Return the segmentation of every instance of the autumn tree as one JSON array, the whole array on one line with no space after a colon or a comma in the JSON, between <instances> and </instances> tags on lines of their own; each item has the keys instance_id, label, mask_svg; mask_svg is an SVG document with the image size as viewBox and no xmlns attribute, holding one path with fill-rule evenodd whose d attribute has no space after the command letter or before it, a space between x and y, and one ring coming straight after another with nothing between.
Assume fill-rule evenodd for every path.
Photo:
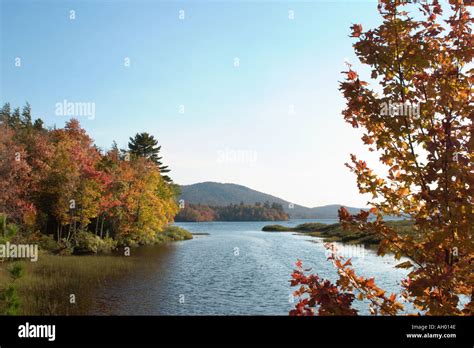
<instances>
[{"instance_id":1,"label":"autumn tree","mask_svg":"<svg viewBox=\"0 0 474 348\"><path fill-rule=\"evenodd\" d=\"M96 168L100 155L85 132L80 126L77 120L68 121L64 129L55 129L49 135L49 141L52 148L50 157L43 175L39 180L39 191L35 201L40 210L49 217L49 224L54 223L58 240L64 237L67 241L74 236L78 229L84 230L93 218L97 216L99 202L101 190L100 173Z\"/></svg>"},{"instance_id":2,"label":"autumn tree","mask_svg":"<svg viewBox=\"0 0 474 348\"><path fill-rule=\"evenodd\" d=\"M397 266L409 269L408 276L402 281L403 293L389 295L375 284L375 280L357 276L349 260L344 261L333 252L329 258L337 268L339 279L335 285L306 274L299 262L291 283L300 287L296 294L310 296L301 298L291 315L320 314L351 314L353 294L370 302L370 309L373 314L395 315L403 309L400 299L411 302L420 313L431 315L473 315L473 287L472 262L474 255L472 231L474 225L472 193L473 147L472 132L473 108L473 75L472 62L474 51L472 31L473 18L460 0L452 0L443 8L437 0L417 6L420 19L406 11L406 4L392 0L383 0L378 7L384 22L377 28L365 31L359 23L352 27L352 37L356 38L354 49L361 62L370 68L372 83L364 81L350 65L340 88L347 102L343 115L345 120L354 127L364 129L362 140L370 149L380 154L380 162L386 166L388 174L383 175L369 168L368 163L351 155L351 164L346 164L356 176L359 192L372 195L370 212L377 218L373 221L365 211L352 216L344 208L339 211L340 220L346 228L355 228L365 233L377 235L381 240L377 253L381 256L391 252L397 259L404 257L408 260ZM415 237L400 233L383 222L385 215L408 216L414 221Z\"/></svg>"},{"instance_id":3,"label":"autumn tree","mask_svg":"<svg viewBox=\"0 0 474 348\"><path fill-rule=\"evenodd\" d=\"M32 224L37 211L30 200L30 190L33 184L31 174L32 169L26 160L27 154L23 146L15 142L14 137L14 131L0 123L0 212L5 214L16 223L25 223Z\"/></svg>"},{"instance_id":4,"label":"autumn tree","mask_svg":"<svg viewBox=\"0 0 474 348\"><path fill-rule=\"evenodd\" d=\"M127 160L119 157L117 150L112 150L108 152L105 166L110 179L103 196L104 198L102 212L106 220L105 224L121 244L148 243L177 215L178 209L171 186L165 183L158 169L154 163L142 157L133 157Z\"/></svg>"},{"instance_id":5,"label":"autumn tree","mask_svg":"<svg viewBox=\"0 0 474 348\"><path fill-rule=\"evenodd\" d=\"M0 109L0 216L18 225L23 238L41 238L40 234L54 234L60 250L70 250L77 244L81 245L81 250L87 250L87 240L95 243L107 237L115 238L118 244L132 244L153 243L178 212L175 185L166 182L160 170L161 163L156 140L150 135L131 143L132 156L121 154L115 142L110 150L104 153L95 144L76 119L72 119L66 123L64 128L44 129L41 119L33 120L29 103L21 110L16 107L13 111L8 103ZM150 140L154 145L148 147L143 144Z\"/></svg>"},{"instance_id":6,"label":"autumn tree","mask_svg":"<svg viewBox=\"0 0 474 348\"><path fill-rule=\"evenodd\" d=\"M119 194L120 187L117 180L119 173L120 152L115 142L114 142L111 149L103 156L98 164L98 168L101 173L101 179L103 184L100 198L98 215L95 220L95 225L94 232L102 238L104 234L104 225L107 221L109 227L108 231L112 230L112 234L115 235L118 228L118 224L120 220L119 216L113 217L114 216L113 212L115 208L121 205Z\"/></svg>"},{"instance_id":7,"label":"autumn tree","mask_svg":"<svg viewBox=\"0 0 474 348\"><path fill-rule=\"evenodd\" d=\"M37 210L33 201L36 193L38 178L43 175L44 161L49 152L42 133L36 132L33 128L30 104L26 104L21 113L19 108L11 111L10 104L6 103L0 110L0 179L0 212L4 212L15 222L32 228L36 221Z\"/></svg>"}]
</instances>

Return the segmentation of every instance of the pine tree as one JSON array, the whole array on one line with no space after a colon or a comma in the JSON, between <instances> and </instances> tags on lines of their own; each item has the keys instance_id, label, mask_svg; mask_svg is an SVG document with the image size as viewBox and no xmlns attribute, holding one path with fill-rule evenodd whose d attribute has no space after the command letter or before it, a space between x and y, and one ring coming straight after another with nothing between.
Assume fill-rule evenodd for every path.
<instances>
[{"instance_id":1,"label":"pine tree","mask_svg":"<svg viewBox=\"0 0 474 348\"><path fill-rule=\"evenodd\" d=\"M39 131L43 130L43 128L44 122L39 118L34 121L33 126L34 129Z\"/></svg>"},{"instance_id":2,"label":"pine tree","mask_svg":"<svg viewBox=\"0 0 474 348\"><path fill-rule=\"evenodd\" d=\"M20 108L16 107L18 108L15 108L9 119L9 126L14 129L18 129L20 127L21 123L21 121Z\"/></svg>"},{"instance_id":3,"label":"pine tree","mask_svg":"<svg viewBox=\"0 0 474 348\"><path fill-rule=\"evenodd\" d=\"M158 145L158 140L154 138L154 136L144 132L142 133L137 133L134 138L130 138L128 145L129 150L132 155L146 158L150 160L157 165L160 171L162 177L167 183L171 183L172 180L166 173L170 172L170 169L162 163L162 157L158 155L162 147Z\"/></svg>"},{"instance_id":4,"label":"pine tree","mask_svg":"<svg viewBox=\"0 0 474 348\"><path fill-rule=\"evenodd\" d=\"M9 124L9 120L11 116L11 110L10 103L5 103L1 110L0 111L0 124L4 124L7 125Z\"/></svg>"},{"instance_id":5,"label":"pine tree","mask_svg":"<svg viewBox=\"0 0 474 348\"><path fill-rule=\"evenodd\" d=\"M27 102L25 106L23 108L21 116L21 123L23 127L27 128L31 128L33 124L32 125L31 107L29 103Z\"/></svg>"}]
</instances>

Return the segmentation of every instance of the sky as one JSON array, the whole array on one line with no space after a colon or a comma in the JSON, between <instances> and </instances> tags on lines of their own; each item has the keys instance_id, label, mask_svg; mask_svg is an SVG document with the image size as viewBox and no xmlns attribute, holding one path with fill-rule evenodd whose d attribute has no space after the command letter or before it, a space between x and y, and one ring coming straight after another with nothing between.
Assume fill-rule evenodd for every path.
<instances>
[{"instance_id":1,"label":"sky","mask_svg":"<svg viewBox=\"0 0 474 348\"><path fill-rule=\"evenodd\" d=\"M91 108L73 112L100 148L109 149L114 139L122 149L126 147L129 137L138 132L149 132L159 140L164 161L171 169L171 176L176 183L183 184L211 181L240 184L309 207L338 203L350 206L365 206L369 197L358 194L355 177L344 165L352 152L376 166L376 154L368 152L360 139L361 133L344 122L341 113L346 103L338 90L346 60L358 66L352 47L354 39L349 37L351 24L360 23L366 28L376 27L380 22L376 1L199 1L118 1L0 0L1 37L0 103L10 102L14 107L30 103L35 117L41 117L47 126L62 127L71 115L60 107L66 103L83 103Z\"/></svg>"}]
</instances>

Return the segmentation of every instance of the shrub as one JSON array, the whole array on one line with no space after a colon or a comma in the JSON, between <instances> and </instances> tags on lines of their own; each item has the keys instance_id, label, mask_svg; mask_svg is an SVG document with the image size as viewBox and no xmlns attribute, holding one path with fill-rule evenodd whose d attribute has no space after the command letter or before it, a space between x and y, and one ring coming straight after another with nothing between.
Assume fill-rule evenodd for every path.
<instances>
[{"instance_id":1,"label":"shrub","mask_svg":"<svg viewBox=\"0 0 474 348\"><path fill-rule=\"evenodd\" d=\"M107 237L102 239L98 236L86 231L81 231L76 234L75 239L74 249L74 253L79 254L96 253L108 253L117 247L117 243L112 239Z\"/></svg>"},{"instance_id":2,"label":"shrub","mask_svg":"<svg viewBox=\"0 0 474 348\"><path fill-rule=\"evenodd\" d=\"M11 223L7 224L7 216L4 214L0 214L0 244L3 244L15 237L18 233L19 229L17 225Z\"/></svg>"},{"instance_id":3,"label":"shrub","mask_svg":"<svg viewBox=\"0 0 474 348\"><path fill-rule=\"evenodd\" d=\"M40 249L52 252L58 250L58 244L51 235L41 235L38 241L38 244Z\"/></svg>"},{"instance_id":4,"label":"shrub","mask_svg":"<svg viewBox=\"0 0 474 348\"><path fill-rule=\"evenodd\" d=\"M163 236L168 241L176 241L189 240L193 238L193 235L188 231L182 228L175 226L167 226L164 231L158 234L157 237L158 239L162 239Z\"/></svg>"},{"instance_id":5,"label":"shrub","mask_svg":"<svg viewBox=\"0 0 474 348\"><path fill-rule=\"evenodd\" d=\"M0 290L0 313L7 315L16 315L19 313L21 302L17 291L16 280L23 276L23 267L18 263L14 263L9 266L8 270L11 280L10 284L9 284L4 288Z\"/></svg>"},{"instance_id":6,"label":"shrub","mask_svg":"<svg viewBox=\"0 0 474 348\"><path fill-rule=\"evenodd\" d=\"M306 223L298 225L295 229L303 232L308 232L317 231L324 227L328 226L327 225L323 223Z\"/></svg>"},{"instance_id":7,"label":"shrub","mask_svg":"<svg viewBox=\"0 0 474 348\"><path fill-rule=\"evenodd\" d=\"M294 228L278 225L267 225L262 228L262 231L273 232L286 232L294 230L292 229Z\"/></svg>"}]
</instances>

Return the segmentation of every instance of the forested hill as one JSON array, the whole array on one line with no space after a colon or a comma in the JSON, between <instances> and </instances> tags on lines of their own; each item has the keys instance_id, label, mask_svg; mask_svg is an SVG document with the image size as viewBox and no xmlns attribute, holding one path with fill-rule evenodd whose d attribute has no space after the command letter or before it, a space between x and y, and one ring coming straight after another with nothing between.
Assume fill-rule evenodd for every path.
<instances>
[{"instance_id":1,"label":"forested hill","mask_svg":"<svg viewBox=\"0 0 474 348\"><path fill-rule=\"evenodd\" d=\"M296 204L290 205L291 202L285 200L268 194L251 189L245 186L228 183L205 182L194 184L181 186L181 192L180 199L184 200L186 204L200 204L214 206L227 206L231 204L238 204L253 205L257 203L265 203L265 202L281 204L285 212L289 214L290 218L337 218L337 212L342 204L336 204L310 208ZM359 212L360 208L346 207L351 213L355 213Z\"/></svg>"},{"instance_id":2,"label":"forested hill","mask_svg":"<svg viewBox=\"0 0 474 348\"><path fill-rule=\"evenodd\" d=\"M270 204L267 202L263 204L259 203L255 205L233 204L226 206L211 206L199 204L187 204L184 208L183 207L175 218L175 222L192 222L215 221L281 221L288 220L288 214L284 212L284 210L281 204L275 203Z\"/></svg>"}]
</instances>

